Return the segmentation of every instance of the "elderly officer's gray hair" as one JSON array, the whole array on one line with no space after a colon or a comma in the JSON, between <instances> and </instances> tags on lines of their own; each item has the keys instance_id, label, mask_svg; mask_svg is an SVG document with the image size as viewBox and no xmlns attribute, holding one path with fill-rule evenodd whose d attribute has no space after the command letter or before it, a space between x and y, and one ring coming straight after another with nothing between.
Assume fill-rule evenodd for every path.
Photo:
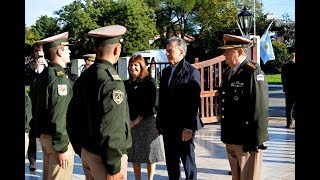
<instances>
[{"instance_id":1,"label":"elderly officer's gray hair","mask_svg":"<svg viewBox=\"0 0 320 180\"><path fill-rule=\"evenodd\" d=\"M177 48L179 48L182 52L183 50L183 56L184 58L187 52L187 44L185 40L179 37L175 36L168 39L168 44L172 42L177 42L178 46L177 44Z\"/></svg>"},{"instance_id":2,"label":"elderly officer's gray hair","mask_svg":"<svg viewBox=\"0 0 320 180\"><path fill-rule=\"evenodd\" d=\"M250 48L242 48L245 54L248 55L249 49Z\"/></svg>"}]
</instances>

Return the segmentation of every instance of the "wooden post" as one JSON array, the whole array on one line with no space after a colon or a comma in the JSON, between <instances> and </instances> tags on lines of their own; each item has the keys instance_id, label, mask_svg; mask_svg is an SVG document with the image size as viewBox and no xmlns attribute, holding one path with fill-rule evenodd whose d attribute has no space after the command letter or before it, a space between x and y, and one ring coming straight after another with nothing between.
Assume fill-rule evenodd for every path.
<instances>
[{"instance_id":1,"label":"wooden post","mask_svg":"<svg viewBox=\"0 0 320 180\"><path fill-rule=\"evenodd\" d=\"M255 37L253 37L253 41L252 54L252 59L254 62L258 62L259 64L257 57L258 57L257 54L257 49L259 45L258 43L257 45L257 38Z\"/></svg>"}]
</instances>

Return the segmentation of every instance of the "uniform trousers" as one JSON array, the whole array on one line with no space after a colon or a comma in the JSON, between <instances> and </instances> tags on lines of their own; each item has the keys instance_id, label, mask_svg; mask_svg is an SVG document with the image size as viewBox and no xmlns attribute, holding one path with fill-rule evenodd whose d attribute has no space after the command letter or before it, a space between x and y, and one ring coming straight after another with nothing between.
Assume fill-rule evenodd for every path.
<instances>
[{"instance_id":1,"label":"uniform trousers","mask_svg":"<svg viewBox=\"0 0 320 180\"><path fill-rule=\"evenodd\" d=\"M261 172L262 155L263 151L259 149L257 154L257 152L255 152L250 154L249 152L243 152L243 145L226 144L226 148L232 174L232 180L260 180Z\"/></svg>"},{"instance_id":2,"label":"uniform trousers","mask_svg":"<svg viewBox=\"0 0 320 180\"><path fill-rule=\"evenodd\" d=\"M105 180L107 177L108 173L103 163L101 156L99 155L88 151L84 148L82 148L81 151L81 156L82 164L86 180ZM124 180L127 180L127 174L128 158L127 154L123 154L121 160L121 171L124 177Z\"/></svg>"},{"instance_id":3,"label":"uniform trousers","mask_svg":"<svg viewBox=\"0 0 320 180\"><path fill-rule=\"evenodd\" d=\"M25 132L25 156L26 156L29 144L29 133Z\"/></svg>"},{"instance_id":4,"label":"uniform trousers","mask_svg":"<svg viewBox=\"0 0 320 180\"><path fill-rule=\"evenodd\" d=\"M184 130L180 128L174 129L176 128L171 128L167 129L163 129L163 139L165 151L166 163L169 179L170 180L176 180L180 179L180 158L181 160L184 168L186 179L187 180L196 180L197 178L197 169L195 159L195 152L194 137L195 133L194 133L192 138L188 141L182 141L182 130Z\"/></svg>"},{"instance_id":5,"label":"uniform trousers","mask_svg":"<svg viewBox=\"0 0 320 180\"><path fill-rule=\"evenodd\" d=\"M59 180L71 180L72 178L73 169L74 165L74 151L72 146L70 142L68 146L68 151L72 151L72 157L66 169L63 169L59 164L59 156L58 158L59 152L55 151L52 145L52 136L47 134L41 134L40 136L40 140L41 146L43 153L43 180L54 180L52 179Z\"/></svg>"}]
</instances>

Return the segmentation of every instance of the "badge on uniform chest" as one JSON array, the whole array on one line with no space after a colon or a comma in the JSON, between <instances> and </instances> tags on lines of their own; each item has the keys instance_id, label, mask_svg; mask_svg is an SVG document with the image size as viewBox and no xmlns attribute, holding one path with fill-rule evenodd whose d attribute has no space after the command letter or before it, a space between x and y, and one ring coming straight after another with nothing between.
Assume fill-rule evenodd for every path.
<instances>
[{"instance_id":1,"label":"badge on uniform chest","mask_svg":"<svg viewBox=\"0 0 320 180\"><path fill-rule=\"evenodd\" d=\"M231 85L232 89L233 98L236 102L237 101L239 100L241 95L242 95L243 91L242 89L244 85L245 84L238 81L234 81L236 82L231 82L230 87Z\"/></svg>"},{"instance_id":2,"label":"badge on uniform chest","mask_svg":"<svg viewBox=\"0 0 320 180\"><path fill-rule=\"evenodd\" d=\"M234 81L236 82L231 82L231 87L243 87L244 83L240 83L239 81Z\"/></svg>"}]
</instances>

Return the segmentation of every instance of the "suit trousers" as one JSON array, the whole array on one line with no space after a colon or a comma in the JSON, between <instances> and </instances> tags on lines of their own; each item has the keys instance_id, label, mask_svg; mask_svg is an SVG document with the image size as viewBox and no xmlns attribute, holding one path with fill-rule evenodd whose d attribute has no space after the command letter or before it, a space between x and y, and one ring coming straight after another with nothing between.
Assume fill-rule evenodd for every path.
<instances>
[{"instance_id":1,"label":"suit trousers","mask_svg":"<svg viewBox=\"0 0 320 180\"><path fill-rule=\"evenodd\" d=\"M82 164L86 180L105 180L107 177L108 173L103 163L101 156L97 154L92 153L88 151L84 148L82 148L81 151L81 156ZM124 180L128 179L127 178L127 174L128 158L127 154L123 154L121 160L121 170L120 170L124 176Z\"/></svg>"},{"instance_id":2,"label":"suit trousers","mask_svg":"<svg viewBox=\"0 0 320 180\"><path fill-rule=\"evenodd\" d=\"M35 134L34 129L31 128L29 134L29 144L27 152L28 156L28 161L29 159L30 164L33 163L35 163L37 158L37 139Z\"/></svg>"},{"instance_id":3,"label":"suit trousers","mask_svg":"<svg viewBox=\"0 0 320 180\"><path fill-rule=\"evenodd\" d=\"M195 133L194 133L192 138L188 141L182 141L182 130L184 130L180 128L174 129L176 128L170 129L163 129L163 139L165 151L166 163L169 179L170 180L177 180L181 178L180 173L180 159L181 159L183 166L185 172L186 180L196 180L197 178L197 169L195 159L195 152L194 137Z\"/></svg>"},{"instance_id":4,"label":"suit trousers","mask_svg":"<svg viewBox=\"0 0 320 180\"><path fill-rule=\"evenodd\" d=\"M261 167L263 151L260 149L256 152L250 154L249 152L243 152L243 145L226 144L226 148L232 174L232 180L260 180L261 172Z\"/></svg>"},{"instance_id":5,"label":"suit trousers","mask_svg":"<svg viewBox=\"0 0 320 180\"><path fill-rule=\"evenodd\" d=\"M43 180L51 180L55 179L60 180L71 180L72 178L73 169L74 165L74 151L72 146L70 142L68 146L68 151L72 151L72 156L71 160L67 166L67 169L63 169L59 164L59 156L58 158L59 152L55 151L52 145L52 135L42 134L40 136L40 140L41 146L43 153Z\"/></svg>"},{"instance_id":6,"label":"suit trousers","mask_svg":"<svg viewBox=\"0 0 320 180\"><path fill-rule=\"evenodd\" d=\"M294 107L295 100L293 92L290 92L286 91L285 94L286 113L287 125L288 126L289 126L293 123L294 115L295 110Z\"/></svg>"}]
</instances>

